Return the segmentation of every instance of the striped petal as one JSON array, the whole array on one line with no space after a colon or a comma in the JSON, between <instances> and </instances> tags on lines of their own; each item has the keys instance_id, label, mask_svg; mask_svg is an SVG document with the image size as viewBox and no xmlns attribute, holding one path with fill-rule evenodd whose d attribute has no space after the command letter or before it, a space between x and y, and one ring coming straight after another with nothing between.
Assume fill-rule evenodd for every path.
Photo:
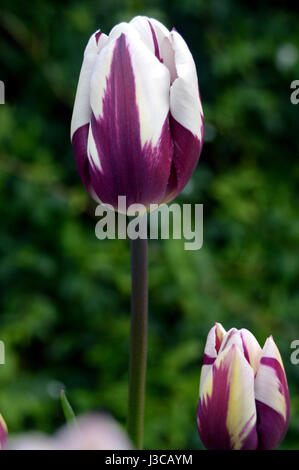
<instances>
[{"instance_id":1,"label":"striped petal","mask_svg":"<svg viewBox=\"0 0 299 470\"><path fill-rule=\"evenodd\" d=\"M221 352L226 348L232 345L232 344L236 344L239 348L248 362L254 370L255 374L256 374L259 364L262 352L262 350L255 337L249 330L245 329L238 330L235 328L233 328L228 331L224 337L221 345L220 352Z\"/></svg>"},{"instance_id":2,"label":"striped petal","mask_svg":"<svg viewBox=\"0 0 299 470\"><path fill-rule=\"evenodd\" d=\"M255 391L258 420L257 428L259 440L259 449L275 449L283 438L287 429L289 420L289 395L286 377L281 357L275 342L271 336L267 340L263 349L262 355L255 381Z\"/></svg>"},{"instance_id":3,"label":"striped petal","mask_svg":"<svg viewBox=\"0 0 299 470\"><path fill-rule=\"evenodd\" d=\"M91 36L84 52L84 57L80 73L75 100L71 125L71 139L75 132L81 127L89 123L91 117L90 94L90 81L93 69L99 52L107 41L107 36L99 30Z\"/></svg>"},{"instance_id":4,"label":"striped petal","mask_svg":"<svg viewBox=\"0 0 299 470\"><path fill-rule=\"evenodd\" d=\"M91 79L91 100L92 115L88 138L88 154L92 186L101 201L117 206L117 197L124 194L127 198L127 204L140 203L147 205L160 202L165 192L170 171L173 148L169 126L169 71L145 46L132 26L127 25L113 31L112 40L110 32L108 45L102 50L97 59ZM127 33L121 32L123 27Z\"/></svg>"},{"instance_id":5,"label":"striped petal","mask_svg":"<svg viewBox=\"0 0 299 470\"><path fill-rule=\"evenodd\" d=\"M169 113L169 72L166 66L160 63L142 42L138 33L130 24L122 23L112 29L108 38L108 45L98 57L91 80L91 105L93 113L96 117L103 117L103 100L108 87L107 82L112 74L118 72L123 82L117 84L123 93L134 88L136 105L138 109L139 132L140 132L142 146L149 142L154 145L160 140L161 131ZM125 76L129 62L132 76ZM125 52L122 58L121 52Z\"/></svg>"},{"instance_id":6,"label":"striped petal","mask_svg":"<svg viewBox=\"0 0 299 470\"><path fill-rule=\"evenodd\" d=\"M71 139L78 171L84 186L91 196L94 197L94 192L91 186L89 171L89 166L87 154L87 147L89 128L91 115L90 96L90 81L92 73L98 54L107 41L107 36L100 31L96 31L90 38L85 50L83 62L81 69L74 105L71 126Z\"/></svg>"},{"instance_id":7,"label":"striped petal","mask_svg":"<svg viewBox=\"0 0 299 470\"><path fill-rule=\"evenodd\" d=\"M201 152L203 140L203 113L199 91L195 64L191 53L187 45L184 40L176 31L171 31L171 43L174 53L175 69L177 77L172 84L170 90L170 108L171 118L170 120L171 130L174 142L174 153L171 177L169 183L166 195L164 200L168 201L175 197L183 188L189 179L196 166Z\"/></svg>"},{"instance_id":8,"label":"striped petal","mask_svg":"<svg viewBox=\"0 0 299 470\"><path fill-rule=\"evenodd\" d=\"M197 425L199 434L203 443L207 449L216 450L253 450L257 448L256 418L256 414L254 394L254 374L252 369L237 346L234 344L218 355L203 385L198 405L197 414Z\"/></svg>"},{"instance_id":9,"label":"striped petal","mask_svg":"<svg viewBox=\"0 0 299 470\"><path fill-rule=\"evenodd\" d=\"M175 120L192 133L196 137L200 140L202 139L202 132L203 112L199 93L199 89L196 68L192 55L186 43L180 34L175 31L171 31L171 39L172 45L175 55L175 64L178 77L172 85L170 95L170 104L171 114Z\"/></svg>"},{"instance_id":10,"label":"striped petal","mask_svg":"<svg viewBox=\"0 0 299 470\"><path fill-rule=\"evenodd\" d=\"M262 349L259 344L254 335L248 330L244 328L240 330L240 334L242 342L245 357L251 366L254 370L256 375L259 365L262 354Z\"/></svg>"},{"instance_id":11,"label":"striped petal","mask_svg":"<svg viewBox=\"0 0 299 470\"><path fill-rule=\"evenodd\" d=\"M219 352L219 354L225 349L231 347L232 345L236 345L240 350L242 354L244 354L243 345L240 333L236 328L232 328L224 335Z\"/></svg>"},{"instance_id":12,"label":"striped petal","mask_svg":"<svg viewBox=\"0 0 299 470\"><path fill-rule=\"evenodd\" d=\"M138 31L140 37L144 43L155 56L163 63L162 50L162 45L165 38L169 38L170 33L168 29L161 23L153 18L149 18L144 16L137 16L131 20L130 24Z\"/></svg>"},{"instance_id":13,"label":"striped petal","mask_svg":"<svg viewBox=\"0 0 299 470\"><path fill-rule=\"evenodd\" d=\"M0 450L4 448L6 446L7 438L7 427L5 422L1 414L0 415Z\"/></svg>"},{"instance_id":14,"label":"striped petal","mask_svg":"<svg viewBox=\"0 0 299 470\"><path fill-rule=\"evenodd\" d=\"M168 69L170 73L170 83L172 84L174 80L178 77L175 65L175 55L172 43L171 35L168 29L160 22L152 18L148 18L144 16L136 16L130 23L139 33L140 37L150 50Z\"/></svg>"},{"instance_id":15,"label":"striped petal","mask_svg":"<svg viewBox=\"0 0 299 470\"><path fill-rule=\"evenodd\" d=\"M216 323L211 329L208 334L206 343L204 351L203 365L201 370L200 385L200 391L202 388L205 380L212 366L216 359L224 336L226 332L222 325L220 323Z\"/></svg>"}]
</instances>

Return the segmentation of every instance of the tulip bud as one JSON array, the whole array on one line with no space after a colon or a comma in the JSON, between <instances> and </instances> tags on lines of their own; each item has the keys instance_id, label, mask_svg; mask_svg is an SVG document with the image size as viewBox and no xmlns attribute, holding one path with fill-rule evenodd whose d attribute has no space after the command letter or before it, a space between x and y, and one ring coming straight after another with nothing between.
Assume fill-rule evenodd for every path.
<instances>
[{"instance_id":1,"label":"tulip bud","mask_svg":"<svg viewBox=\"0 0 299 470\"><path fill-rule=\"evenodd\" d=\"M194 60L183 38L174 30L170 31L158 21L144 17L136 17L129 23L122 23L114 27L108 37L99 30L92 35L85 50L74 106L71 128L72 143L78 170L85 188L96 201L105 203L117 208L118 196L126 196L127 207L135 202L147 206L170 201L183 189L190 177L198 161L203 141L203 115Z\"/></svg>"},{"instance_id":2,"label":"tulip bud","mask_svg":"<svg viewBox=\"0 0 299 470\"><path fill-rule=\"evenodd\" d=\"M288 426L289 418L289 395L287 381L281 357L272 335L267 340L262 350L254 336L246 329L237 330L233 328L226 333L221 324L216 323L214 327L209 332L206 343L200 383L200 394L197 411L197 425L200 438L207 449L232 450L264 450L275 449L279 444L284 436Z\"/></svg>"},{"instance_id":3,"label":"tulip bud","mask_svg":"<svg viewBox=\"0 0 299 470\"><path fill-rule=\"evenodd\" d=\"M5 422L1 414L0 415L0 450L4 448L6 444L7 440L7 427Z\"/></svg>"}]
</instances>

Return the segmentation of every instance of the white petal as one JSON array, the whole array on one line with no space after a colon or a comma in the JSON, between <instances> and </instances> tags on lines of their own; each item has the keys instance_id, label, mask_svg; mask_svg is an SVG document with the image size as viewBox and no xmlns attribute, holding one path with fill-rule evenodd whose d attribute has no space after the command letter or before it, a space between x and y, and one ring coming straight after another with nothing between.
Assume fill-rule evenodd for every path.
<instances>
[{"instance_id":1,"label":"white petal","mask_svg":"<svg viewBox=\"0 0 299 470\"><path fill-rule=\"evenodd\" d=\"M215 324L209 332L208 334L204 352L205 352L205 354L211 357L217 357L222 341L226 334L226 331L220 323L215 323Z\"/></svg>"},{"instance_id":2,"label":"white petal","mask_svg":"<svg viewBox=\"0 0 299 470\"><path fill-rule=\"evenodd\" d=\"M230 392L227 419L227 426L230 432L232 442L234 443L234 449L237 450L242 448L246 433L250 434L249 430L255 430L256 420L256 414L254 390L254 373L252 369L238 347L234 346L230 347L235 351L235 359L231 365L230 388Z\"/></svg>"},{"instance_id":3,"label":"white petal","mask_svg":"<svg viewBox=\"0 0 299 470\"><path fill-rule=\"evenodd\" d=\"M170 39L167 37L165 37L162 43L160 48L163 61L163 62L167 67L170 73L170 80L171 86L175 80L178 76L175 63L175 54Z\"/></svg>"},{"instance_id":4,"label":"white petal","mask_svg":"<svg viewBox=\"0 0 299 470\"><path fill-rule=\"evenodd\" d=\"M204 356L203 365L201 370L200 385L200 394L203 387L203 385L207 376L213 365L214 360L216 359L224 336L226 332L222 325L220 323L216 323L211 329L208 334L206 343L204 351Z\"/></svg>"},{"instance_id":5,"label":"white petal","mask_svg":"<svg viewBox=\"0 0 299 470\"><path fill-rule=\"evenodd\" d=\"M89 128L88 138L88 142L87 146L88 150L88 159L91 165L96 168L99 172L103 172L102 167L99 157L94 138L91 126Z\"/></svg>"},{"instance_id":6,"label":"white petal","mask_svg":"<svg viewBox=\"0 0 299 470\"><path fill-rule=\"evenodd\" d=\"M107 40L107 36L99 31L96 31L90 38L85 50L84 55L83 63L81 68L74 106L71 127L71 138L76 130L90 121L91 112L90 101L90 81L92 73L97 57L97 55Z\"/></svg>"},{"instance_id":7,"label":"white petal","mask_svg":"<svg viewBox=\"0 0 299 470\"><path fill-rule=\"evenodd\" d=\"M151 18L149 19L154 28L158 38L159 44L164 38L165 37L169 37L170 33L170 32L162 23L157 20L153 18Z\"/></svg>"},{"instance_id":8,"label":"white petal","mask_svg":"<svg viewBox=\"0 0 299 470\"><path fill-rule=\"evenodd\" d=\"M137 31L140 37L140 38L143 42L154 55L155 52L153 38L151 30L149 23L149 18L148 18L144 16L137 16L130 21L130 25Z\"/></svg>"},{"instance_id":9,"label":"white petal","mask_svg":"<svg viewBox=\"0 0 299 470\"><path fill-rule=\"evenodd\" d=\"M107 43L108 41L108 36L106 34L102 33L101 34L97 40L98 50L98 55L100 52Z\"/></svg>"},{"instance_id":10,"label":"white petal","mask_svg":"<svg viewBox=\"0 0 299 470\"><path fill-rule=\"evenodd\" d=\"M170 94L170 111L175 120L190 131L201 140L202 138L202 128L203 112L199 92L196 68L192 55L187 45L182 37L174 30L171 34L172 47L175 54L175 65L178 78L176 78L171 87Z\"/></svg>"},{"instance_id":11,"label":"white petal","mask_svg":"<svg viewBox=\"0 0 299 470\"><path fill-rule=\"evenodd\" d=\"M140 41L140 37L137 31L132 26L130 23L123 22L114 26L111 30L108 37L108 43L113 41L118 38L121 34L127 34L125 35L131 34L131 36L136 38L135 39L136 41Z\"/></svg>"},{"instance_id":12,"label":"white petal","mask_svg":"<svg viewBox=\"0 0 299 470\"><path fill-rule=\"evenodd\" d=\"M168 29L161 23L153 18L149 18L145 16L138 16L133 18L130 23L138 32L143 42L145 43L152 53L155 53L155 48L151 26L152 27L157 39L159 49L165 37L169 38L170 33Z\"/></svg>"},{"instance_id":13,"label":"white petal","mask_svg":"<svg viewBox=\"0 0 299 470\"><path fill-rule=\"evenodd\" d=\"M177 77L176 69L175 66L174 51L171 44L170 37L170 33L168 29L161 23L153 18L149 18L144 16L138 16L132 19L130 23L138 32L140 37L144 43L154 55L157 52L155 48L155 41L153 35L154 34L157 42L159 57L163 63L168 69L170 73L171 81L170 79L171 84Z\"/></svg>"},{"instance_id":14,"label":"white petal","mask_svg":"<svg viewBox=\"0 0 299 470\"><path fill-rule=\"evenodd\" d=\"M253 368L255 373L257 372L262 354L262 349L259 344L254 335L248 330L244 328L240 330L240 334L242 339L244 352L245 357Z\"/></svg>"},{"instance_id":15,"label":"white petal","mask_svg":"<svg viewBox=\"0 0 299 470\"><path fill-rule=\"evenodd\" d=\"M274 341L272 336L270 336L266 341L262 351L262 356L264 357L273 358L277 360L280 364L284 371L284 368L281 356L279 351Z\"/></svg>"},{"instance_id":16,"label":"white petal","mask_svg":"<svg viewBox=\"0 0 299 470\"><path fill-rule=\"evenodd\" d=\"M153 146L157 144L161 134L161 130L169 112L169 99L170 77L168 69L161 63L157 59L154 55L149 53L146 47L142 42L135 44L129 36L129 49L131 54L133 67L135 75L137 104L139 110L141 133L141 139L142 143L151 142Z\"/></svg>"},{"instance_id":17,"label":"white petal","mask_svg":"<svg viewBox=\"0 0 299 470\"><path fill-rule=\"evenodd\" d=\"M114 49L116 44L115 38L113 41L109 41L105 47L101 51L97 57L94 66L91 77L90 84L90 102L91 108L95 116L98 118L102 115L102 103L110 71L113 54Z\"/></svg>"},{"instance_id":18,"label":"white petal","mask_svg":"<svg viewBox=\"0 0 299 470\"><path fill-rule=\"evenodd\" d=\"M262 356L255 381L255 391L256 399L273 409L282 415L286 421L289 412L288 408L289 404L289 398L284 368L279 351L272 337L269 337L266 342L263 349Z\"/></svg>"},{"instance_id":19,"label":"white petal","mask_svg":"<svg viewBox=\"0 0 299 470\"><path fill-rule=\"evenodd\" d=\"M225 349L226 349L233 345L236 345L242 354L244 354L242 339L239 332L236 328L231 328L225 335L222 342L219 352L219 354Z\"/></svg>"}]
</instances>

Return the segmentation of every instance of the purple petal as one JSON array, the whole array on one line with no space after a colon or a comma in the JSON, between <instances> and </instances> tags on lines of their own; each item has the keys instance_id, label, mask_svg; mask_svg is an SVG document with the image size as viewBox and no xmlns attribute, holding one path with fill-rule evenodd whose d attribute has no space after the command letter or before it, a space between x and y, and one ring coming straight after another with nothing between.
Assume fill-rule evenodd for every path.
<instances>
[{"instance_id":1,"label":"purple petal","mask_svg":"<svg viewBox=\"0 0 299 470\"><path fill-rule=\"evenodd\" d=\"M242 341L243 348L244 352L244 356L254 370L255 374L257 372L262 354L262 350L259 344L253 334L249 330L243 328L243 329L239 330Z\"/></svg>"},{"instance_id":2,"label":"purple petal","mask_svg":"<svg viewBox=\"0 0 299 470\"><path fill-rule=\"evenodd\" d=\"M219 368L217 374L213 366L213 385L212 394L199 399L197 410L197 422L198 432L201 439L206 448L210 450L227 450L231 449L231 445L229 433L226 424L228 410L229 392L229 364L222 363Z\"/></svg>"},{"instance_id":3,"label":"purple petal","mask_svg":"<svg viewBox=\"0 0 299 470\"><path fill-rule=\"evenodd\" d=\"M257 426L259 446L258 448L261 450L273 450L277 448L279 444L282 440L286 432L287 428L287 424L281 414L266 404L256 400L257 416Z\"/></svg>"},{"instance_id":4,"label":"purple petal","mask_svg":"<svg viewBox=\"0 0 299 470\"><path fill-rule=\"evenodd\" d=\"M167 202L175 198L180 193L187 183L191 176L198 162L202 148L203 138L201 140L190 131L179 123L170 115L170 125L174 146L174 154L172 163L171 172L166 192L164 197L164 201ZM202 122L202 136L203 134L203 120Z\"/></svg>"},{"instance_id":5,"label":"purple petal","mask_svg":"<svg viewBox=\"0 0 299 470\"><path fill-rule=\"evenodd\" d=\"M219 354L203 384L200 395L197 411L197 421L198 431L202 441L207 449L216 450L225 450L236 449L253 450L257 448L256 418L256 413L254 395L254 375L252 369L237 346L233 344L231 347L227 348Z\"/></svg>"},{"instance_id":6,"label":"purple petal","mask_svg":"<svg viewBox=\"0 0 299 470\"><path fill-rule=\"evenodd\" d=\"M263 356L257 373L255 386L257 414L257 427L260 449L269 450L274 449L279 445L285 434L289 423L290 405L288 386L285 373L282 364L281 359L279 354L279 360L273 357ZM268 338L268 342L273 340Z\"/></svg>"},{"instance_id":7,"label":"purple petal","mask_svg":"<svg viewBox=\"0 0 299 470\"><path fill-rule=\"evenodd\" d=\"M87 155L87 145L89 129L90 125L86 124L77 129L74 134L72 138L72 144L76 162L78 171L83 184L87 191L89 192L90 184L89 163Z\"/></svg>"}]
</instances>

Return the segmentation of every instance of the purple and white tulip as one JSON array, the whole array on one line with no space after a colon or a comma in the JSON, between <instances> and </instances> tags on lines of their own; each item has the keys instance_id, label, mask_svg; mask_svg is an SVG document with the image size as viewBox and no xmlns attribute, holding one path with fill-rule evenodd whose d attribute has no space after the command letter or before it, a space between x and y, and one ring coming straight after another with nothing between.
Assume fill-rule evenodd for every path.
<instances>
[{"instance_id":1,"label":"purple and white tulip","mask_svg":"<svg viewBox=\"0 0 299 470\"><path fill-rule=\"evenodd\" d=\"M197 425L200 438L207 449L214 450L267 450L274 449L279 445L287 430L289 419L289 395L287 381L280 353L272 337L267 338L263 350L253 335L246 329L238 330L234 328L226 332L220 323L216 323L207 336L200 382L200 395L197 410Z\"/></svg>"},{"instance_id":2,"label":"purple and white tulip","mask_svg":"<svg viewBox=\"0 0 299 470\"><path fill-rule=\"evenodd\" d=\"M185 186L197 164L203 143L203 114L194 60L184 40L176 30L170 31L155 19L139 16L126 23L120 23L113 28L108 36L99 30L92 35L85 50L75 101L71 126L71 138L78 170L82 181L89 194L98 202L109 204L117 208L118 196L126 196L127 205L138 203L147 206L167 202L174 198Z\"/></svg>"}]
</instances>

